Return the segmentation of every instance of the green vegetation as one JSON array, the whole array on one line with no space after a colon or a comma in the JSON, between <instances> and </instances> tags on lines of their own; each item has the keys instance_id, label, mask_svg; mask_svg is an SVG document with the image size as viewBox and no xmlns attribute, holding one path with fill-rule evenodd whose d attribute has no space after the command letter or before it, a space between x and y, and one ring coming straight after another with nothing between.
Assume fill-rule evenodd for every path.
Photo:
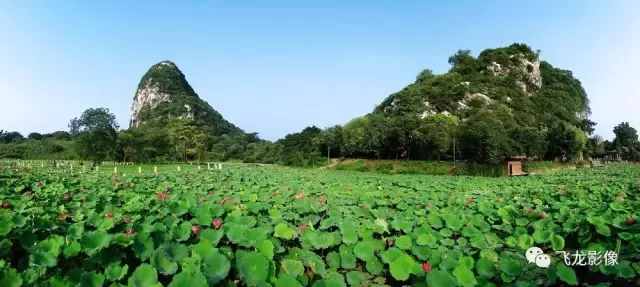
<instances>
[{"instance_id":1,"label":"green vegetation","mask_svg":"<svg viewBox=\"0 0 640 287\"><path fill-rule=\"evenodd\" d=\"M501 176L506 175L506 169L504 166L486 165L459 162L454 166L452 162L433 161L393 160L368 160L360 159L352 160L337 161L328 166L331 168L337 170L353 171L374 172L388 174L417 174L440 175L455 175L478 176Z\"/></svg>"},{"instance_id":2,"label":"green vegetation","mask_svg":"<svg viewBox=\"0 0 640 287\"><path fill-rule=\"evenodd\" d=\"M112 158L114 158L118 134L117 133L118 126L114 115L110 113L108 109L99 108L97 109L89 109L84 112L79 119L75 118L71 120L70 124L71 134L76 135L78 150L82 158L91 160L98 162Z\"/></svg>"},{"instance_id":3,"label":"green vegetation","mask_svg":"<svg viewBox=\"0 0 640 287\"><path fill-rule=\"evenodd\" d=\"M159 127L166 126L172 120L182 118L187 118L192 120L192 124L212 135L216 136L224 134L230 134L243 133L240 129L227 121L213 108L199 97L187 81L185 76L178 68L175 64L169 61L163 61L151 67L140 80L138 90L148 88L155 89L156 94L166 94L171 96L170 101L163 101L154 106L149 105L143 107L140 114L130 125L134 127L143 126Z\"/></svg>"},{"instance_id":4,"label":"green vegetation","mask_svg":"<svg viewBox=\"0 0 640 287\"><path fill-rule=\"evenodd\" d=\"M640 160L640 143L635 129L625 122L615 128L616 140L608 142L597 136L589 138L596 123L589 120L590 110L587 95L580 83L569 71L559 69L539 59L539 54L524 44L513 44L507 47L483 50L476 58L467 50L459 51L449 58L450 70L438 76L427 69L418 74L414 82L383 100L371 113L356 118L345 124L322 129L312 126L273 142L260 139L256 133L246 133L228 121L195 93L183 74L173 62L163 61L151 67L141 79L134 100L134 112L129 129L119 131L113 115L103 108L89 109L78 119L72 119L69 125L71 137L60 138L56 136L33 133L26 139L17 132L0 133L0 158L110 160L131 162L242 161L313 167L329 162L328 158L404 160L460 161L467 164L468 170L480 170L492 164L494 171L509 157L525 155L534 160L569 162L592 158L619 157L626 160ZM457 174L470 174L459 170Z\"/></svg>"},{"instance_id":5,"label":"green vegetation","mask_svg":"<svg viewBox=\"0 0 640 287\"><path fill-rule=\"evenodd\" d=\"M640 205L640 167L633 165L611 165L598 169L582 169L541 176L506 178L388 175L237 164L224 166L222 170L209 170L188 166L178 171L175 166L163 166L159 175L134 173L135 166L122 167L126 174L109 175L110 168L81 173L79 168L42 166L35 162L2 162L0 169L0 281L2 286L287 286L439 286L572 285L605 282L628 286L640 278L637 255L640 250L640 231L636 213ZM613 250L619 253L617 265L588 268L565 266L557 250ZM551 256L551 266L545 269L526 262L525 251L532 246L538 246Z\"/></svg>"}]
</instances>

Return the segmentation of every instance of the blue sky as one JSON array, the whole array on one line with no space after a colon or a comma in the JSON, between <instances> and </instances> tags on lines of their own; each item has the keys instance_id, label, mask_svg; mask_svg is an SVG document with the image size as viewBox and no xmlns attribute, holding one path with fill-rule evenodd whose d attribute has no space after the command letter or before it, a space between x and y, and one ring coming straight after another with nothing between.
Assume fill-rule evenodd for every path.
<instances>
[{"instance_id":1,"label":"blue sky","mask_svg":"<svg viewBox=\"0 0 640 287\"><path fill-rule=\"evenodd\" d=\"M69 119L90 107L106 107L115 113L122 128L128 125L130 104L140 77L154 63L167 59L175 61L198 94L239 127L272 140L314 124L320 127L342 124L373 109L382 99L413 81L418 72L428 67L439 73L448 70L447 58L460 49L470 49L476 55L484 49L522 42L542 51L541 57L557 67L571 70L582 82L591 100L592 119L598 122L596 133L611 139L613 126L625 120L640 130L640 54L640 1L381 1L245 1L216 2L212 1L103 1L0 1L0 129L19 131L23 133L66 130Z\"/></svg>"}]
</instances>

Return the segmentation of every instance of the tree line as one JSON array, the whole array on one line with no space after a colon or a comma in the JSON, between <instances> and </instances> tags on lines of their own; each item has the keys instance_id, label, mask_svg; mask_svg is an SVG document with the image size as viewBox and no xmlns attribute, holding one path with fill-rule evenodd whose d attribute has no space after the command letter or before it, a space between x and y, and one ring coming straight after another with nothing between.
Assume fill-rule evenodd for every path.
<instances>
[{"instance_id":1,"label":"tree line","mask_svg":"<svg viewBox=\"0 0 640 287\"><path fill-rule=\"evenodd\" d=\"M188 120L174 119L167 128L143 127L120 130L114 115L105 108L87 109L81 116L70 121L69 131L58 131L46 134L30 133L25 137L17 132L0 131L0 158L35 159L79 159L97 161L169 162L176 161L227 161L232 160L248 162L270 163L297 166L319 166L327 162L327 158L365 158L378 159L396 157L400 159L417 159L450 160L455 156L460 160L467 160L482 163L491 163L490 161L474 160L467 154L479 152L467 145L481 145L487 142L478 142L477 138L488 137L482 133L501 132L493 126L491 120L472 125L467 135L459 131L468 127L447 116L435 116L424 120L416 131L413 139L416 149L412 151L413 155L401 154L399 150L384 146L385 141L399 141L390 137L397 134L386 129L394 128L385 125L384 119L376 116L356 118L343 126L338 125L324 129L312 126L273 142L262 140L255 134L238 133L210 136ZM614 127L615 138L610 141L596 135L587 139L582 150L585 158L603 158L610 154L620 155L622 160L640 161L640 144L637 131L626 121ZM564 140L564 145L571 145L570 141ZM426 150L419 150L418 146L423 146Z\"/></svg>"}]
</instances>

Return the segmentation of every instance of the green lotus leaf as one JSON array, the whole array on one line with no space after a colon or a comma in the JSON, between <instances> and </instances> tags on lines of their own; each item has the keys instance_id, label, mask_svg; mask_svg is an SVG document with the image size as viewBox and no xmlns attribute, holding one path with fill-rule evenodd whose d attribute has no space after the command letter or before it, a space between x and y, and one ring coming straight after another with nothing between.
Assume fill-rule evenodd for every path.
<instances>
[{"instance_id":1,"label":"green lotus leaf","mask_svg":"<svg viewBox=\"0 0 640 287\"><path fill-rule=\"evenodd\" d=\"M269 266L270 262L265 256L260 253L243 251L237 251L236 254L236 267L240 276L247 285L251 286L255 286L264 282L268 279L269 275Z\"/></svg>"},{"instance_id":2,"label":"green lotus leaf","mask_svg":"<svg viewBox=\"0 0 640 287\"><path fill-rule=\"evenodd\" d=\"M322 280L317 281L311 286L318 287L346 287L346 284L344 278L341 273L333 272L329 272L325 276L324 275Z\"/></svg>"},{"instance_id":3,"label":"green lotus leaf","mask_svg":"<svg viewBox=\"0 0 640 287\"><path fill-rule=\"evenodd\" d=\"M280 238L288 240L290 240L294 238L296 233L295 230L288 226L288 225L284 223L280 223L275 226L274 231L274 236Z\"/></svg>"},{"instance_id":4,"label":"green lotus leaf","mask_svg":"<svg viewBox=\"0 0 640 287\"><path fill-rule=\"evenodd\" d=\"M14 222L12 216L9 212L0 211L0 236L5 236L10 233L14 226Z\"/></svg>"},{"instance_id":5,"label":"green lotus leaf","mask_svg":"<svg viewBox=\"0 0 640 287\"><path fill-rule=\"evenodd\" d=\"M412 240L410 236L404 235L399 237L395 239L395 245L399 248L403 250L407 250L412 248Z\"/></svg>"},{"instance_id":6,"label":"green lotus leaf","mask_svg":"<svg viewBox=\"0 0 640 287\"><path fill-rule=\"evenodd\" d=\"M567 266L563 264L559 264L557 265L556 266L556 275L557 275L559 279L568 284L574 286L578 284L578 280L574 270L572 268Z\"/></svg>"},{"instance_id":7,"label":"green lotus leaf","mask_svg":"<svg viewBox=\"0 0 640 287\"><path fill-rule=\"evenodd\" d=\"M387 233L389 232L388 228L388 224L386 220L382 218L378 218L374 221L374 225L376 226L379 233Z\"/></svg>"},{"instance_id":8,"label":"green lotus leaf","mask_svg":"<svg viewBox=\"0 0 640 287\"><path fill-rule=\"evenodd\" d=\"M191 229L192 227L191 223L184 221L174 230L174 237L176 241L181 242L186 240L190 238L192 231Z\"/></svg>"},{"instance_id":9,"label":"green lotus leaf","mask_svg":"<svg viewBox=\"0 0 640 287\"><path fill-rule=\"evenodd\" d=\"M341 245L339 248L339 252L341 264L342 268L347 269L352 269L356 267L356 261L357 261L356 257L353 253L353 248L350 246L345 245Z\"/></svg>"},{"instance_id":10,"label":"green lotus leaf","mask_svg":"<svg viewBox=\"0 0 640 287\"><path fill-rule=\"evenodd\" d=\"M114 219L112 218L107 218L101 217L96 223L96 229L98 230L107 231L114 227Z\"/></svg>"},{"instance_id":11,"label":"green lotus leaf","mask_svg":"<svg viewBox=\"0 0 640 287\"><path fill-rule=\"evenodd\" d=\"M81 242L83 249L87 255L91 256L95 254L108 246L111 240L111 235L110 235L104 231L92 231L86 233L82 239Z\"/></svg>"},{"instance_id":12,"label":"green lotus leaf","mask_svg":"<svg viewBox=\"0 0 640 287\"><path fill-rule=\"evenodd\" d=\"M303 285L293 277L289 275L283 274L279 276L275 282L275 287L302 287Z\"/></svg>"},{"instance_id":13,"label":"green lotus leaf","mask_svg":"<svg viewBox=\"0 0 640 287\"><path fill-rule=\"evenodd\" d=\"M340 225L340 229L343 243L348 244L352 244L357 242L358 240L358 236L357 229L353 223L349 222L345 222Z\"/></svg>"},{"instance_id":14,"label":"green lotus leaf","mask_svg":"<svg viewBox=\"0 0 640 287\"><path fill-rule=\"evenodd\" d=\"M0 258L5 256L11 251L11 246L12 248L13 244L10 239L4 238L6 239L0 240ZM1 270L4 266L3 267L0 263L0 268ZM2 262L1 259L0 260L0 262Z\"/></svg>"},{"instance_id":15,"label":"green lotus leaf","mask_svg":"<svg viewBox=\"0 0 640 287\"><path fill-rule=\"evenodd\" d=\"M536 243L545 243L552 239L551 238L553 234L549 229L543 227L543 228L536 229L533 234L533 239L534 239Z\"/></svg>"},{"instance_id":16,"label":"green lotus leaf","mask_svg":"<svg viewBox=\"0 0 640 287\"><path fill-rule=\"evenodd\" d=\"M470 268L464 264L459 264L453 271L453 275L454 275L459 285L466 287L471 287L476 285L477 283L474 274Z\"/></svg>"},{"instance_id":17,"label":"green lotus leaf","mask_svg":"<svg viewBox=\"0 0 640 287\"><path fill-rule=\"evenodd\" d=\"M104 273L106 279L110 281L117 281L121 279L127 274L128 270L128 266L127 264L121 265L118 263L113 263L109 265L108 265Z\"/></svg>"},{"instance_id":18,"label":"green lotus leaf","mask_svg":"<svg viewBox=\"0 0 640 287\"><path fill-rule=\"evenodd\" d=\"M153 254L154 250L154 244L152 239L148 235L140 234L136 236L132 247L137 257L143 261L149 258Z\"/></svg>"},{"instance_id":19,"label":"green lotus leaf","mask_svg":"<svg viewBox=\"0 0 640 287\"><path fill-rule=\"evenodd\" d=\"M433 247L437 246L438 239L434 234L430 233L423 233L417 236L416 243L419 245Z\"/></svg>"},{"instance_id":20,"label":"green lotus leaf","mask_svg":"<svg viewBox=\"0 0 640 287\"><path fill-rule=\"evenodd\" d=\"M204 275L198 270L194 270L188 269L190 270L185 270L181 272L174 276L171 282L167 287L207 287L208 285L207 281Z\"/></svg>"},{"instance_id":21,"label":"green lotus leaf","mask_svg":"<svg viewBox=\"0 0 640 287\"><path fill-rule=\"evenodd\" d=\"M232 242L236 244L242 245L249 241L247 236L249 229L248 227L240 225L234 223L230 223L225 226L227 238Z\"/></svg>"},{"instance_id":22,"label":"green lotus leaf","mask_svg":"<svg viewBox=\"0 0 640 287\"><path fill-rule=\"evenodd\" d=\"M452 230L456 231L460 230L463 226L464 225L464 221L463 217L458 214L446 213L443 217L447 227Z\"/></svg>"},{"instance_id":23,"label":"green lotus leaf","mask_svg":"<svg viewBox=\"0 0 640 287\"><path fill-rule=\"evenodd\" d=\"M400 281L405 281L409 278L411 274L415 273L416 267L417 269L417 264L414 259L410 256L403 253L400 255L391 262L389 270L393 278Z\"/></svg>"},{"instance_id":24,"label":"green lotus leaf","mask_svg":"<svg viewBox=\"0 0 640 287\"><path fill-rule=\"evenodd\" d=\"M340 256L338 252L334 251L330 252L326 255L326 261L329 268L334 269L338 269L341 265Z\"/></svg>"},{"instance_id":25,"label":"green lotus leaf","mask_svg":"<svg viewBox=\"0 0 640 287\"><path fill-rule=\"evenodd\" d=\"M150 261L153 266L161 273L167 275L172 275L177 271L179 262L188 256L188 249L185 245L174 243L170 243L162 245L154 251Z\"/></svg>"},{"instance_id":26,"label":"green lotus leaf","mask_svg":"<svg viewBox=\"0 0 640 287\"><path fill-rule=\"evenodd\" d=\"M439 229L443 227L443 224L441 219L439 215L433 212L430 212L427 217L427 220L430 226L434 228Z\"/></svg>"},{"instance_id":27,"label":"green lotus leaf","mask_svg":"<svg viewBox=\"0 0 640 287\"><path fill-rule=\"evenodd\" d=\"M271 240L263 240L263 241L257 244L256 249L267 258L271 260L272 258L273 260L274 252L274 246Z\"/></svg>"},{"instance_id":28,"label":"green lotus leaf","mask_svg":"<svg viewBox=\"0 0 640 287\"><path fill-rule=\"evenodd\" d=\"M66 278L61 278L57 276L56 276L49 278L50 279L46 282L52 287L72 287L78 285L71 282ZM4 286L5 285L0 285L0 286Z\"/></svg>"},{"instance_id":29,"label":"green lotus leaf","mask_svg":"<svg viewBox=\"0 0 640 287\"><path fill-rule=\"evenodd\" d=\"M373 257L366 261L365 266L366 270L370 273L376 275L382 273L384 270L384 266L382 262L375 257Z\"/></svg>"},{"instance_id":30,"label":"green lotus leaf","mask_svg":"<svg viewBox=\"0 0 640 287\"><path fill-rule=\"evenodd\" d=\"M313 252L309 250L300 250L299 257L303 262L304 265L308 267L313 273L322 275L325 274L325 263L322 257L319 256Z\"/></svg>"},{"instance_id":31,"label":"green lotus leaf","mask_svg":"<svg viewBox=\"0 0 640 287\"><path fill-rule=\"evenodd\" d=\"M23 283L23 281L20 275L16 271L16 270L12 268L9 268L4 270L0 271L0 286L7 287L20 287Z\"/></svg>"},{"instance_id":32,"label":"green lotus leaf","mask_svg":"<svg viewBox=\"0 0 640 287\"><path fill-rule=\"evenodd\" d=\"M353 251L356 257L364 261L368 261L375 258L375 251L381 250L384 246L380 241L372 239L358 242L354 247Z\"/></svg>"},{"instance_id":33,"label":"green lotus leaf","mask_svg":"<svg viewBox=\"0 0 640 287\"><path fill-rule=\"evenodd\" d=\"M636 272L629 261L624 260L615 265L615 267L617 276L621 278L630 279L634 278L636 274ZM636 269L639 271L640 273L640 269ZM635 266L637 267L635 268L640 267L640 266Z\"/></svg>"},{"instance_id":34,"label":"green lotus leaf","mask_svg":"<svg viewBox=\"0 0 640 287\"><path fill-rule=\"evenodd\" d=\"M565 245L565 241L563 237L558 235L553 235L551 238L551 242L553 250L559 251L563 250Z\"/></svg>"},{"instance_id":35,"label":"green lotus leaf","mask_svg":"<svg viewBox=\"0 0 640 287\"><path fill-rule=\"evenodd\" d=\"M226 278L231 268L231 264L227 257L222 254L216 250L210 250L212 251L202 255L202 264L201 268L203 273L210 285L214 285Z\"/></svg>"},{"instance_id":36,"label":"green lotus leaf","mask_svg":"<svg viewBox=\"0 0 640 287\"><path fill-rule=\"evenodd\" d=\"M157 272L150 264L143 263L137 267L131 276L129 277L128 282L128 287L161 287L162 285L158 281L158 277Z\"/></svg>"},{"instance_id":37,"label":"green lotus leaf","mask_svg":"<svg viewBox=\"0 0 640 287\"><path fill-rule=\"evenodd\" d=\"M395 229L401 231L405 233L409 233L412 231L414 223L413 221L402 217L397 217L391 222L391 226Z\"/></svg>"},{"instance_id":38,"label":"green lotus leaf","mask_svg":"<svg viewBox=\"0 0 640 287\"><path fill-rule=\"evenodd\" d=\"M607 224L599 224L595 225L596 232L602 235L607 237L611 236L611 230Z\"/></svg>"},{"instance_id":39,"label":"green lotus leaf","mask_svg":"<svg viewBox=\"0 0 640 287\"><path fill-rule=\"evenodd\" d=\"M216 246L224 235L224 231L222 229L218 230L212 229L206 229L201 231L199 235L201 241L202 240L207 240L214 246Z\"/></svg>"},{"instance_id":40,"label":"green lotus leaf","mask_svg":"<svg viewBox=\"0 0 640 287\"><path fill-rule=\"evenodd\" d=\"M105 278L102 274L94 272L86 272L82 274L79 286L86 287L102 287L104 283Z\"/></svg>"},{"instance_id":41,"label":"green lotus leaf","mask_svg":"<svg viewBox=\"0 0 640 287\"><path fill-rule=\"evenodd\" d=\"M502 272L511 277L517 277L521 273L523 269L523 265L522 260L519 260L515 258L506 257L508 258L501 258L499 265L501 272Z\"/></svg>"},{"instance_id":42,"label":"green lotus leaf","mask_svg":"<svg viewBox=\"0 0 640 287\"><path fill-rule=\"evenodd\" d=\"M517 241L518 247L519 247L524 250L525 250L533 246L534 242L534 239L530 236L526 234L523 234L519 236Z\"/></svg>"},{"instance_id":43,"label":"green lotus leaf","mask_svg":"<svg viewBox=\"0 0 640 287\"><path fill-rule=\"evenodd\" d=\"M487 279L492 278L495 274L495 264L489 260L485 258L480 258L476 263L476 270L478 275L482 277Z\"/></svg>"},{"instance_id":44,"label":"green lotus leaf","mask_svg":"<svg viewBox=\"0 0 640 287\"><path fill-rule=\"evenodd\" d=\"M307 245L308 247L309 245L314 249L326 249L339 243L340 241L339 234L334 232L310 231L306 231L302 237L303 242L303 246Z\"/></svg>"},{"instance_id":45,"label":"green lotus leaf","mask_svg":"<svg viewBox=\"0 0 640 287\"><path fill-rule=\"evenodd\" d=\"M346 272L346 277L348 285L351 286L365 286L365 282L370 279L370 275L366 273L358 271L351 271L347 273Z\"/></svg>"},{"instance_id":46,"label":"green lotus leaf","mask_svg":"<svg viewBox=\"0 0 640 287\"><path fill-rule=\"evenodd\" d=\"M201 225L210 225L214 217L211 211L207 205L205 205L197 208L193 211L193 215L197 222Z\"/></svg>"},{"instance_id":47,"label":"green lotus leaf","mask_svg":"<svg viewBox=\"0 0 640 287\"><path fill-rule=\"evenodd\" d=\"M285 274L289 275L293 277L297 277L303 274L304 272L304 267L302 262L297 260L287 259L285 259L281 261L281 267L280 271Z\"/></svg>"},{"instance_id":48,"label":"green lotus leaf","mask_svg":"<svg viewBox=\"0 0 640 287\"><path fill-rule=\"evenodd\" d=\"M393 247L381 252L381 254L380 255L384 263L389 264L399 257L404 254L403 251L398 248L394 247Z\"/></svg>"},{"instance_id":49,"label":"green lotus leaf","mask_svg":"<svg viewBox=\"0 0 640 287\"><path fill-rule=\"evenodd\" d=\"M76 241L70 241L72 242L68 242L64 247L63 252L64 257L67 258L75 256L81 252L82 248L81 244Z\"/></svg>"},{"instance_id":50,"label":"green lotus leaf","mask_svg":"<svg viewBox=\"0 0 640 287\"><path fill-rule=\"evenodd\" d=\"M58 235L52 235L47 239L38 243L33 250L30 258L30 262L35 265L40 266L48 267L52 267L56 266L57 262L57 258L61 252L61 248L64 243L64 238Z\"/></svg>"},{"instance_id":51,"label":"green lotus leaf","mask_svg":"<svg viewBox=\"0 0 640 287\"><path fill-rule=\"evenodd\" d=\"M458 286L458 285L455 278L449 273L445 271L439 270L435 270L427 274L426 281L427 281L427 285L431 287L453 287Z\"/></svg>"}]
</instances>

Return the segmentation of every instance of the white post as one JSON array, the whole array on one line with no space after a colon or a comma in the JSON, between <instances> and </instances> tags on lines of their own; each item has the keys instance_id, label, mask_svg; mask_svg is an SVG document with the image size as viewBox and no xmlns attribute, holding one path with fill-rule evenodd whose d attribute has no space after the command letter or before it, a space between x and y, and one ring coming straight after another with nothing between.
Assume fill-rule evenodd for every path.
<instances>
[{"instance_id":1,"label":"white post","mask_svg":"<svg viewBox=\"0 0 640 287\"><path fill-rule=\"evenodd\" d=\"M141 174L142 173L142 169L139 165L138 169L138 173Z\"/></svg>"},{"instance_id":2,"label":"white post","mask_svg":"<svg viewBox=\"0 0 640 287\"><path fill-rule=\"evenodd\" d=\"M157 177L158 174L158 170L157 166L154 166L154 172Z\"/></svg>"},{"instance_id":3,"label":"white post","mask_svg":"<svg viewBox=\"0 0 640 287\"><path fill-rule=\"evenodd\" d=\"M178 165L177 167L177 171L180 172L181 170L181 166Z\"/></svg>"}]
</instances>

